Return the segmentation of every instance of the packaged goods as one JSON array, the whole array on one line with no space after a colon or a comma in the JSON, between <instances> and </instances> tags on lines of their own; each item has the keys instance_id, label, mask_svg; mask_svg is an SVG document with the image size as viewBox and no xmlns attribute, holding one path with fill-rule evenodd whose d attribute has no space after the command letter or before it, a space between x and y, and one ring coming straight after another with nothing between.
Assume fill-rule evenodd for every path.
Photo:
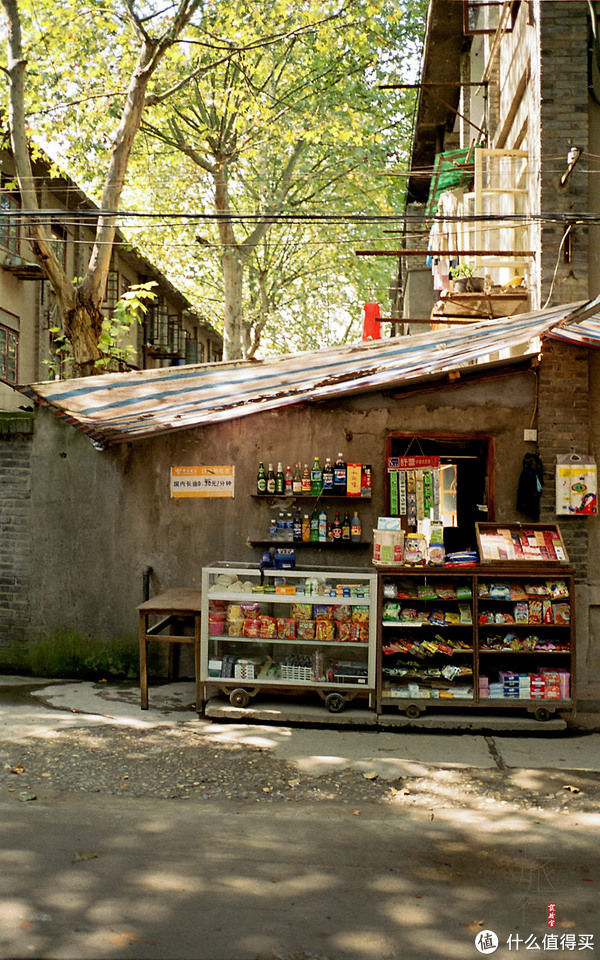
<instances>
[{"instance_id":1,"label":"packaged goods","mask_svg":"<svg viewBox=\"0 0 600 960\"><path fill-rule=\"evenodd\" d=\"M336 639L339 641L345 642L350 640L351 628L351 621L337 621L335 627L336 625Z\"/></svg>"},{"instance_id":2,"label":"packaged goods","mask_svg":"<svg viewBox=\"0 0 600 960\"><path fill-rule=\"evenodd\" d=\"M296 638L296 620L291 618L277 618L277 635L278 639L292 640Z\"/></svg>"},{"instance_id":3,"label":"packaged goods","mask_svg":"<svg viewBox=\"0 0 600 960\"><path fill-rule=\"evenodd\" d=\"M349 637L350 641L355 642L368 643L368 628L365 624L354 622L350 624L350 630Z\"/></svg>"},{"instance_id":4,"label":"packaged goods","mask_svg":"<svg viewBox=\"0 0 600 960\"><path fill-rule=\"evenodd\" d=\"M334 640L335 636L335 624L330 620L317 620L315 623L315 639L320 642L329 642Z\"/></svg>"},{"instance_id":5,"label":"packaged goods","mask_svg":"<svg viewBox=\"0 0 600 960\"><path fill-rule=\"evenodd\" d=\"M237 604L228 604L227 609L227 620L239 620L243 618L242 610L241 605Z\"/></svg>"},{"instance_id":6,"label":"packaged goods","mask_svg":"<svg viewBox=\"0 0 600 960\"><path fill-rule=\"evenodd\" d=\"M382 615L383 620L394 621L399 619L401 610L402 608L400 603L388 601L384 605Z\"/></svg>"},{"instance_id":7,"label":"packaged goods","mask_svg":"<svg viewBox=\"0 0 600 960\"><path fill-rule=\"evenodd\" d=\"M209 618L209 634L214 636L222 634L225 628L225 620L216 620L210 617Z\"/></svg>"},{"instance_id":8,"label":"packaged goods","mask_svg":"<svg viewBox=\"0 0 600 960\"><path fill-rule=\"evenodd\" d=\"M527 624L529 621L529 606L526 601L516 602L514 608L514 619L516 624Z\"/></svg>"},{"instance_id":9,"label":"packaged goods","mask_svg":"<svg viewBox=\"0 0 600 960\"><path fill-rule=\"evenodd\" d=\"M291 604L291 616L297 620L307 620L312 619L312 604L298 603Z\"/></svg>"},{"instance_id":10,"label":"packaged goods","mask_svg":"<svg viewBox=\"0 0 600 960\"><path fill-rule=\"evenodd\" d=\"M297 640L313 640L315 632L315 624L313 620L298 620L296 626Z\"/></svg>"},{"instance_id":11,"label":"packaged goods","mask_svg":"<svg viewBox=\"0 0 600 960\"><path fill-rule=\"evenodd\" d=\"M331 620L333 617L333 611L331 605L323 605L315 604L313 607L312 616L314 620Z\"/></svg>"},{"instance_id":12,"label":"packaged goods","mask_svg":"<svg viewBox=\"0 0 600 960\"><path fill-rule=\"evenodd\" d=\"M555 625L568 625L570 622L570 604L561 602L552 604L553 617Z\"/></svg>"},{"instance_id":13,"label":"packaged goods","mask_svg":"<svg viewBox=\"0 0 600 960\"><path fill-rule=\"evenodd\" d=\"M369 608L361 606L355 606L352 610L352 616L351 618L353 622L368 624L369 620Z\"/></svg>"},{"instance_id":14,"label":"packaged goods","mask_svg":"<svg viewBox=\"0 0 600 960\"><path fill-rule=\"evenodd\" d=\"M271 639L276 637L277 633L277 626L275 618L268 616L260 616L260 637L263 639Z\"/></svg>"},{"instance_id":15,"label":"packaged goods","mask_svg":"<svg viewBox=\"0 0 600 960\"><path fill-rule=\"evenodd\" d=\"M345 604L337 604L332 606L332 611L333 619L338 622L343 622L351 620L352 614L352 606Z\"/></svg>"},{"instance_id":16,"label":"packaged goods","mask_svg":"<svg viewBox=\"0 0 600 960\"><path fill-rule=\"evenodd\" d=\"M244 626L244 622L243 618L238 620L227 620L227 635L231 637L239 637L243 636Z\"/></svg>"},{"instance_id":17,"label":"packaged goods","mask_svg":"<svg viewBox=\"0 0 600 960\"><path fill-rule=\"evenodd\" d=\"M242 635L247 638L258 638L260 635L261 622L259 618L247 618L243 620Z\"/></svg>"}]
</instances>

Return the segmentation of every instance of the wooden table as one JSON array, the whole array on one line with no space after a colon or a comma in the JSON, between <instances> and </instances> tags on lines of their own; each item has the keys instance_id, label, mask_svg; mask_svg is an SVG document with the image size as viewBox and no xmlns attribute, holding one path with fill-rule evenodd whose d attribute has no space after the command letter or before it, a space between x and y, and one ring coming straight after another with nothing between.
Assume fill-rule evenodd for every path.
<instances>
[{"instance_id":1,"label":"wooden table","mask_svg":"<svg viewBox=\"0 0 600 960\"><path fill-rule=\"evenodd\" d=\"M200 636L201 614L201 588L173 588L151 598L138 606L141 709L148 709L148 682L147 659L148 643L152 641L165 642L171 644L193 644L196 693L196 710L200 713L202 709L202 690L200 680ZM181 629L180 622L183 618L193 620L193 634L186 635L176 631ZM157 618L156 622L150 623Z\"/></svg>"}]
</instances>

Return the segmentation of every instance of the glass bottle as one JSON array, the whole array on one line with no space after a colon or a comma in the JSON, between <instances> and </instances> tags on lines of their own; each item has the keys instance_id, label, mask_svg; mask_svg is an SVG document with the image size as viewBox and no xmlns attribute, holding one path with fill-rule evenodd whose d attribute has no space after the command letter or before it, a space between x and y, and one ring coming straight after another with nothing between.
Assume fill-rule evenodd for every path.
<instances>
[{"instance_id":1,"label":"glass bottle","mask_svg":"<svg viewBox=\"0 0 600 960\"><path fill-rule=\"evenodd\" d=\"M285 492L285 479L282 467L282 463L278 461L277 472L275 478L275 493L283 495Z\"/></svg>"},{"instance_id":2,"label":"glass bottle","mask_svg":"<svg viewBox=\"0 0 600 960\"><path fill-rule=\"evenodd\" d=\"M354 511L351 523L351 542L357 543L361 541L362 531L361 522L357 511Z\"/></svg>"},{"instance_id":3,"label":"glass bottle","mask_svg":"<svg viewBox=\"0 0 600 960\"><path fill-rule=\"evenodd\" d=\"M295 469L294 474L292 480L292 493L295 495L300 495L302 492L302 476L300 468L300 463L295 463Z\"/></svg>"},{"instance_id":4,"label":"glass bottle","mask_svg":"<svg viewBox=\"0 0 600 960\"><path fill-rule=\"evenodd\" d=\"M302 494L306 495L310 494L311 490L311 480L310 473L308 468L308 464L304 463L304 469L302 474L301 483L301 490Z\"/></svg>"},{"instance_id":5,"label":"glass bottle","mask_svg":"<svg viewBox=\"0 0 600 960\"><path fill-rule=\"evenodd\" d=\"M273 464L269 463L267 474L267 494L274 494L276 491L276 485L275 474L273 468Z\"/></svg>"},{"instance_id":6,"label":"glass bottle","mask_svg":"<svg viewBox=\"0 0 600 960\"><path fill-rule=\"evenodd\" d=\"M286 495L292 495L293 479L291 468L289 465L286 468L284 480L284 489Z\"/></svg>"},{"instance_id":7,"label":"glass bottle","mask_svg":"<svg viewBox=\"0 0 600 960\"><path fill-rule=\"evenodd\" d=\"M344 516L342 524L342 540L350 541L351 537L351 523L349 514L346 509Z\"/></svg>"},{"instance_id":8,"label":"glass bottle","mask_svg":"<svg viewBox=\"0 0 600 960\"><path fill-rule=\"evenodd\" d=\"M267 480L263 462L261 461L259 464L257 476L257 493L260 495L266 494L267 490Z\"/></svg>"},{"instance_id":9,"label":"glass bottle","mask_svg":"<svg viewBox=\"0 0 600 960\"><path fill-rule=\"evenodd\" d=\"M336 511L332 525L333 540L337 541L341 540L342 536L342 524L339 513L340 512Z\"/></svg>"}]
</instances>

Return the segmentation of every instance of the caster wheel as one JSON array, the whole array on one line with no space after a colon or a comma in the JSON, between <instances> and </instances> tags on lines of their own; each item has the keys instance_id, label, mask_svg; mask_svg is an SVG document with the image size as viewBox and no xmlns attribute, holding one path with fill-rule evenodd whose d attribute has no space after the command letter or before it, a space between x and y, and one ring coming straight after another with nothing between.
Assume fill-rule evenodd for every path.
<instances>
[{"instance_id":1,"label":"caster wheel","mask_svg":"<svg viewBox=\"0 0 600 960\"><path fill-rule=\"evenodd\" d=\"M421 710L416 704L412 704L407 707L405 712L406 716L412 719L418 718L421 714Z\"/></svg>"},{"instance_id":2,"label":"caster wheel","mask_svg":"<svg viewBox=\"0 0 600 960\"><path fill-rule=\"evenodd\" d=\"M344 709L345 701L344 697L340 694L336 693L329 693L325 699L325 703L329 711L335 713L342 711Z\"/></svg>"},{"instance_id":3,"label":"caster wheel","mask_svg":"<svg viewBox=\"0 0 600 960\"><path fill-rule=\"evenodd\" d=\"M231 705L238 707L245 707L248 705L250 698L248 693L245 689L237 688L231 692L229 697Z\"/></svg>"},{"instance_id":4,"label":"caster wheel","mask_svg":"<svg viewBox=\"0 0 600 960\"><path fill-rule=\"evenodd\" d=\"M543 722L549 720L552 715L551 711L544 707L538 707L535 711L534 715L536 720Z\"/></svg>"}]
</instances>

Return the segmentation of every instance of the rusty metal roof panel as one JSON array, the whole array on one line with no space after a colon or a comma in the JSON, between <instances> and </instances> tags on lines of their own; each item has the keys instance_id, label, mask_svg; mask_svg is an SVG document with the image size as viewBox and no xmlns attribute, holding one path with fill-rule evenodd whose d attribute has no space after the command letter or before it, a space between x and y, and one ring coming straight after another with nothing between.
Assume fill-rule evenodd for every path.
<instances>
[{"instance_id":1,"label":"rusty metal roof panel","mask_svg":"<svg viewBox=\"0 0 600 960\"><path fill-rule=\"evenodd\" d=\"M531 349L532 341L575 316L580 304L568 304L536 312L414 335L259 360L164 368L34 384L21 390L103 444L132 440L224 421L301 402L325 400L361 392L407 385L489 361L488 355L507 350L523 354Z\"/></svg>"}]
</instances>

